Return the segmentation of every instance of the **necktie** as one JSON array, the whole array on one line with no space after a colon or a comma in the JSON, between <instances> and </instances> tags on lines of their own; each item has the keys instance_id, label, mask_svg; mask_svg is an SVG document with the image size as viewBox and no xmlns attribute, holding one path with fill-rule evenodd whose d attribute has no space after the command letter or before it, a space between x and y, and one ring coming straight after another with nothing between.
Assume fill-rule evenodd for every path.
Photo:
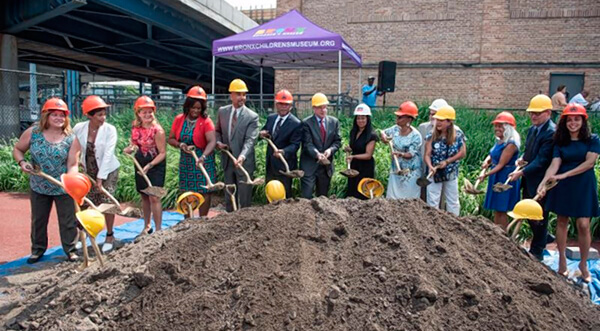
<instances>
[{"instance_id":1,"label":"necktie","mask_svg":"<svg viewBox=\"0 0 600 331\"><path fill-rule=\"evenodd\" d=\"M324 119L321 119L320 122L320 130L321 136L323 143L325 143L326 135L326 131L324 125Z\"/></svg>"},{"instance_id":2,"label":"necktie","mask_svg":"<svg viewBox=\"0 0 600 331\"><path fill-rule=\"evenodd\" d=\"M537 128L538 127L534 128L530 138L527 142L525 152L523 159L526 161L530 161L532 158L533 150L533 146L535 141L538 134L539 129Z\"/></svg>"},{"instance_id":3,"label":"necktie","mask_svg":"<svg viewBox=\"0 0 600 331\"><path fill-rule=\"evenodd\" d=\"M273 132L273 136L275 136L277 135L280 128L282 124L283 120L281 117L278 117L276 125Z\"/></svg>"},{"instance_id":4,"label":"necktie","mask_svg":"<svg viewBox=\"0 0 600 331\"><path fill-rule=\"evenodd\" d=\"M234 131L235 127L237 123L237 110L234 109L233 112L233 114L231 122L229 134L230 138L231 138Z\"/></svg>"}]
</instances>

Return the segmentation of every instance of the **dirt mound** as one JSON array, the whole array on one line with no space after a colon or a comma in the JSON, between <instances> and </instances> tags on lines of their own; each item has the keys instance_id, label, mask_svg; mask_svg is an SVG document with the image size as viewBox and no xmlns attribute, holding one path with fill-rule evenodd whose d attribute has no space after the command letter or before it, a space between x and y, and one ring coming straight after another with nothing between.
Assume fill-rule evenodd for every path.
<instances>
[{"instance_id":1,"label":"dirt mound","mask_svg":"<svg viewBox=\"0 0 600 331\"><path fill-rule=\"evenodd\" d=\"M7 309L0 325L11 328L78 330L112 329L135 330L535 330L600 330L599 311L583 293L528 256L486 220L475 218L457 218L429 207L418 201L373 200L366 201L319 198L312 200L289 200L273 205L251 208L206 220L191 220L127 246L109 256L109 263L103 270L96 264L82 273L72 272L73 264L60 265L27 292L22 302Z\"/></svg>"}]
</instances>

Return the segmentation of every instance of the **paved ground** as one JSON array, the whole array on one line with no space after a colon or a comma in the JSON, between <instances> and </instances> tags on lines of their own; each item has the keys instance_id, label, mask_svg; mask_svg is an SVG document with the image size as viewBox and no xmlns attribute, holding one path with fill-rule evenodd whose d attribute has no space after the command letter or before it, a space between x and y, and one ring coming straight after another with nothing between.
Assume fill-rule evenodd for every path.
<instances>
[{"instance_id":1,"label":"paved ground","mask_svg":"<svg viewBox=\"0 0 600 331\"><path fill-rule=\"evenodd\" d=\"M2 264L26 256L30 254L30 234L31 216L29 194L0 192L0 264ZM57 217L55 208L53 208L48 227L49 247L60 246L60 240ZM115 226L131 221L133 219L116 216ZM209 217L215 214L211 210Z\"/></svg>"}]
</instances>

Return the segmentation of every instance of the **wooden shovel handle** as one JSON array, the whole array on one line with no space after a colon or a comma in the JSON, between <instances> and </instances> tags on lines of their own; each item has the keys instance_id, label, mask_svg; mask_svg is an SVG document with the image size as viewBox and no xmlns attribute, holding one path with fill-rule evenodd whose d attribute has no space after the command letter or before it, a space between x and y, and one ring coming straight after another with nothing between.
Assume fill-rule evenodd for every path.
<instances>
[{"instance_id":1,"label":"wooden shovel handle","mask_svg":"<svg viewBox=\"0 0 600 331\"><path fill-rule=\"evenodd\" d=\"M112 201L113 201L116 206L120 209L121 207L119 201L102 186L101 187L100 189L103 194L104 194ZM96 181L91 176L86 173L83 174L91 181L93 185L96 185Z\"/></svg>"},{"instance_id":2,"label":"wooden shovel handle","mask_svg":"<svg viewBox=\"0 0 600 331\"><path fill-rule=\"evenodd\" d=\"M194 159L196 164L200 169L206 179L208 185L206 186L210 187L214 186L205 168L202 163L198 163L199 159L196 152L195 147L196 146L188 146L188 148L186 152L190 153Z\"/></svg>"},{"instance_id":3,"label":"wooden shovel handle","mask_svg":"<svg viewBox=\"0 0 600 331\"><path fill-rule=\"evenodd\" d=\"M289 166L283 155L279 154L279 159L280 159L284 165L286 169L286 172L289 173L290 171ZM268 144L272 147L273 150L279 150L275 144L273 143L271 139L267 138L262 138L266 140Z\"/></svg>"},{"instance_id":4,"label":"wooden shovel handle","mask_svg":"<svg viewBox=\"0 0 600 331\"><path fill-rule=\"evenodd\" d=\"M127 153L123 153L127 156L132 159L133 162L138 171L138 172L144 179L147 183L149 187L151 187L153 186L150 181L149 179L143 170L143 169L139 163L135 158L136 157L132 155Z\"/></svg>"},{"instance_id":5,"label":"wooden shovel handle","mask_svg":"<svg viewBox=\"0 0 600 331\"><path fill-rule=\"evenodd\" d=\"M250 182L252 181L249 174L244 167L240 165L238 168L242 171L247 178L247 181ZM232 160L232 161L237 162L237 160L229 151L225 149L221 149L221 151L227 154Z\"/></svg>"},{"instance_id":6,"label":"wooden shovel handle","mask_svg":"<svg viewBox=\"0 0 600 331\"><path fill-rule=\"evenodd\" d=\"M504 185L506 185L511 181L510 179L510 175L519 171L524 168L525 165L521 165L523 166L517 166L514 171L509 174L507 179L504 183Z\"/></svg>"},{"instance_id":7,"label":"wooden shovel handle","mask_svg":"<svg viewBox=\"0 0 600 331\"><path fill-rule=\"evenodd\" d=\"M397 157L394 153L394 149L392 140L390 140L389 139L388 144L390 148L390 152L391 154L397 169L397 171L399 171L401 170L398 158Z\"/></svg>"}]
</instances>

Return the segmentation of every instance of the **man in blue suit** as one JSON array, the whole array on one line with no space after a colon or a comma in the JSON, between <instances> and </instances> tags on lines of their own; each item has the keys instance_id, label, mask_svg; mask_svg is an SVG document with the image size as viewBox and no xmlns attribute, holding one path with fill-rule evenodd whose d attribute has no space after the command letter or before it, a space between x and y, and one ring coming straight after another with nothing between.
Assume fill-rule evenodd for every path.
<instances>
[{"instance_id":1,"label":"man in blue suit","mask_svg":"<svg viewBox=\"0 0 600 331\"><path fill-rule=\"evenodd\" d=\"M551 120L552 101L548 96L540 94L531 99L529 106L527 109L532 125L529 129L527 134L525 150L521 160L527 162L527 165L521 170L511 175L511 180L516 180L523 176L521 185L523 189L523 198L532 198L536 195L537 189L544 176L547 169L552 161L553 149L553 136L557 127ZM543 221L529 221L533 233L533 237L530 248L530 253L539 260L543 260L543 252L547 243L553 240L553 237L548 235L547 227L548 221L548 212L544 208ZM545 203L545 197L538 202L542 207Z\"/></svg>"},{"instance_id":2,"label":"man in blue suit","mask_svg":"<svg viewBox=\"0 0 600 331\"><path fill-rule=\"evenodd\" d=\"M278 92L275 97L275 105L277 113L268 116L266 124L262 128L260 133L261 137L269 137L278 148L277 152L273 150L270 145L267 146L266 161L266 177L267 181L274 179L281 181L285 188L286 194L286 198L292 198L292 179L283 175L279 171L281 170L286 171L285 167L278 155L283 155L291 171L297 169L297 152L300 146L302 139L302 123L297 117L290 113L293 101L293 96L289 91L284 89Z\"/></svg>"}]
</instances>

